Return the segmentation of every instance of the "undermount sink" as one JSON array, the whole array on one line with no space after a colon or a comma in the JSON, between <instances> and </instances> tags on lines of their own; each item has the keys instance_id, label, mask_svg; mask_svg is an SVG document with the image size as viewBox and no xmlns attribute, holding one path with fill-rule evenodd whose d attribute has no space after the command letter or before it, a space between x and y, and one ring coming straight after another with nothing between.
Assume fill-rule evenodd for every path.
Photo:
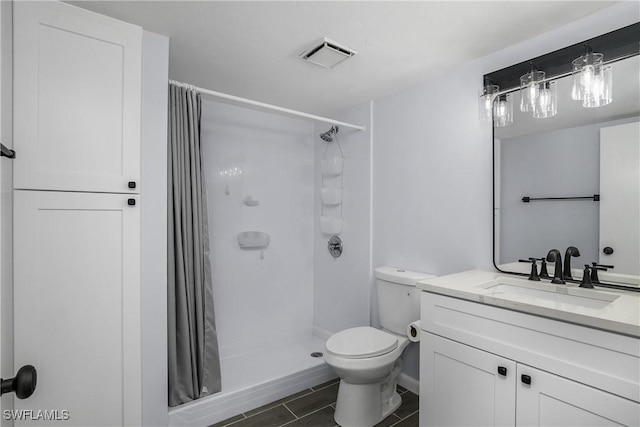
<instances>
[{"instance_id":1,"label":"undermount sink","mask_svg":"<svg viewBox=\"0 0 640 427\"><path fill-rule=\"evenodd\" d=\"M488 290L483 295L495 298L531 304L541 303L588 308L593 309L603 309L617 299L619 295L603 292L579 288L574 286L558 285L539 282L530 282L507 278L500 278L490 282L481 284L475 286Z\"/></svg>"}]
</instances>

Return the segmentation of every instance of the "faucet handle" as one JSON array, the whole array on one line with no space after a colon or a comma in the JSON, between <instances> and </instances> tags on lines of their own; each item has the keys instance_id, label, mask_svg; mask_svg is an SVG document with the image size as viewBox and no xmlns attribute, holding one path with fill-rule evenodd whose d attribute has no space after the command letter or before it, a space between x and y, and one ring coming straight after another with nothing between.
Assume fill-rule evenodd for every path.
<instances>
[{"instance_id":1,"label":"faucet handle","mask_svg":"<svg viewBox=\"0 0 640 427\"><path fill-rule=\"evenodd\" d=\"M602 271L606 271L610 268L614 268L614 266L612 265L601 265L595 262L592 262L591 273L591 282L596 284L600 283L598 275L598 270Z\"/></svg>"},{"instance_id":2,"label":"faucet handle","mask_svg":"<svg viewBox=\"0 0 640 427\"><path fill-rule=\"evenodd\" d=\"M542 257L540 258L536 258L541 261L541 266L539 276L542 278L550 278L547 269L546 257Z\"/></svg>"},{"instance_id":3,"label":"faucet handle","mask_svg":"<svg viewBox=\"0 0 640 427\"><path fill-rule=\"evenodd\" d=\"M540 281L540 278L538 274L537 267L537 258L529 257L528 260L520 259L519 258L519 262L530 262L531 264L531 269L530 274L528 278L528 280L535 281Z\"/></svg>"},{"instance_id":4,"label":"faucet handle","mask_svg":"<svg viewBox=\"0 0 640 427\"><path fill-rule=\"evenodd\" d=\"M584 264L584 269L583 273L582 280L579 286L581 288L585 288L590 289L594 288L590 274L590 268L593 268L592 271L598 267L590 267L589 264Z\"/></svg>"}]
</instances>

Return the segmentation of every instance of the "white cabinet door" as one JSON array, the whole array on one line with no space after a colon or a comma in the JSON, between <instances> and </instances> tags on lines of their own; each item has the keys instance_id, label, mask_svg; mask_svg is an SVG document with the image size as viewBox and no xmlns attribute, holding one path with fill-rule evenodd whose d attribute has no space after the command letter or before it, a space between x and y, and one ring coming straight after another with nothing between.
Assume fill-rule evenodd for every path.
<instances>
[{"instance_id":1,"label":"white cabinet door","mask_svg":"<svg viewBox=\"0 0 640 427\"><path fill-rule=\"evenodd\" d=\"M14 163L14 189L137 193L139 189L140 169L141 28L59 2L48 1L44 2L14 2L14 148L17 153ZM129 181L136 182L136 189L129 188Z\"/></svg>"},{"instance_id":2,"label":"white cabinet door","mask_svg":"<svg viewBox=\"0 0 640 427\"><path fill-rule=\"evenodd\" d=\"M517 405L516 425L521 426L577 426L584 427L621 426L640 426L640 404L588 386L524 365L519 364L517 376ZM523 374L530 378L530 384L526 384L522 379Z\"/></svg>"},{"instance_id":3,"label":"white cabinet door","mask_svg":"<svg viewBox=\"0 0 640 427\"><path fill-rule=\"evenodd\" d=\"M480 426L515 425L515 381L516 365L513 361L422 331L421 333L420 362L420 426Z\"/></svg>"},{"instance_id":4,"label":"white cabinet door","mask_svg":"<svg viewBox=\"0 0 640 427\"><path fill-rule=\"evenodd\" d=\"M64 417L63 411L68 411L68 419L60 425L93 426L139 425L141 421L140 346L140 241L138 196L127 195L18 190L14 192L14 332L15 366L33 364L38 371L38 384L34 395L24 400L15 400L16 409L32 410L34 418L40 410L58 411L58 417ZM43 425L42 420L31 422L29 415L25 423Z\"/></svg>"},{"instance_id":5,"label":"white cabinet door","mask_svg":"<svg viewBox=\"0 0 640 427\"><path fill-rule=\"evenodd\" d=\"M640 275L640 215L640 122L636 122L601 129L600 150L600 232L599 237L600 263L614 265L614 272L635 275ZM605 247L613 248L613 253L608 255L603 252Z\"/></svg>"}]
</instances>

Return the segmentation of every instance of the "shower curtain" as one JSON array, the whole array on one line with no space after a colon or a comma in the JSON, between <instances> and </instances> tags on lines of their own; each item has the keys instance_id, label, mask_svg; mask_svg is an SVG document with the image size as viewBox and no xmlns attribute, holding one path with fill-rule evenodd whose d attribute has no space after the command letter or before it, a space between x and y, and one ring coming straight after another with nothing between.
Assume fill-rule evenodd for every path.
<instances>
[{"instance_id":1,"label":"shower curtain","mask_svg":"<svg viewBox=\"0 0 640 427\"><path fill-rule=\"evenodd\" d=\"M200 95L192 86L171 82L169 86L168 221L168 358L169 406L175 406L220 391L221 385L220 365L214 315L211 269L209 258L209 239L206 194L201 160L200 129L201 102Z\"/></svg>"}]
</instances>

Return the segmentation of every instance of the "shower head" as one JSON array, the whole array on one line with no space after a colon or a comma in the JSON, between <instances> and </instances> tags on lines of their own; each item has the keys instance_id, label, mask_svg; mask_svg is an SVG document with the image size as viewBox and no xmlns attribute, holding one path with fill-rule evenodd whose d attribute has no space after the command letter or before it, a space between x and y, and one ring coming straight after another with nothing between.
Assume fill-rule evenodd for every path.
<instances>
[{"instance_id":1,"label":"shower head","mask_svg":"<svg viewBox=\"0 0 640 427\"><path fill-rule=\"evenodd\" d=\"M320 134L320 138L324 141L327 142L331 142L333 141L333 137L332 137L330 132L327 132Z\"/></svg>"},{"instance_id":2,"label":"shower head","mask_svg":"<svg viewBox=\"0 0 640 427\"><path fill-rule=\"evenodd\" d=\"M338 133L338 126L332 126L329 130L319 135L322 140L326 142L332 142L333 140L333 135Z\"/></svg>"}]
</instances>

